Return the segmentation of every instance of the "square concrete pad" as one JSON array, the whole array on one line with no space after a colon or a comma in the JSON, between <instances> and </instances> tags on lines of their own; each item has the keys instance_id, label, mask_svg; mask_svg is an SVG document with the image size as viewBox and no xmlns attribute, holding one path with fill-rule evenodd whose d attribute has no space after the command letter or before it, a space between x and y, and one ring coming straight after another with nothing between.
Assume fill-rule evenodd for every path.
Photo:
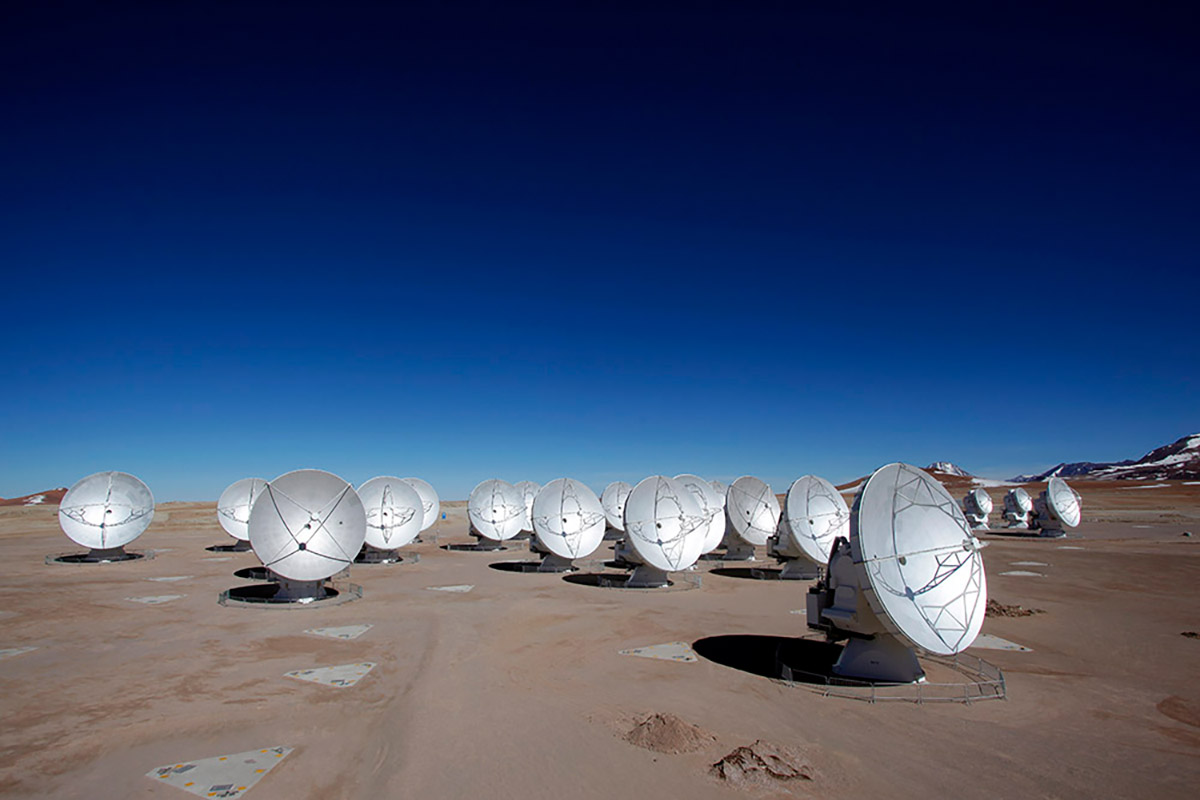
<instances>
[{"instance_id":1,"label":"square concrete pad","mask_svg":"<svg viewBox=\"0 0 1200 800\"><path fill-rule=\"evenodd\" d=\"M16 656L38 649L38 648L34 646L23 647L0 649L0 660Z\"/></svg>"},{"instance_id":2,"label":"square concrete pad","mask_svg":"<svg viewBox=\"0 0 1200 800\"><path fill-rule=\"evenodd\" d=\"M320 636L345 640L349 640L356 639L372 627L370 624L361 624L359 625L353 625L337 627L326 627L310 629L305 630L304 633Z\"/></svg>"},{"instance_id":3,"label":"square concrete pad","mask_svg":"<svg viewBox=\"0 0 1200 800\"><path fill-rule=\"evenodd\" d=\"M1000 637L989 634L980 633L971 646L976 648L1011 651L1026 652L1032 652L1032 649Z\"/></svg>"},{"instance_id":4,"label":"square concrete pad","mask_svg":"<svg viewBox=\"0 0 1200 800\"><path fill-rule=\"evenodd\" d=\"M224 798L237 797L251 788L292 751L292 747L273 747L265 749L174 764L156 768L147 773L148 777L203 797Z\"/></svg>"},{"instance_id":5,"label":"square concrete pad","mask_svg":"<svg viewBox=\"0 0 1200 800\"><path fill-rule=\"evenodd\" d=\"M347 688L353 686L374 668L375 664L371 662L358 663L293 671L285 673L285 677L322 684L339 688Z\"/></svg>"},{"instance_id":6,"label":"square concrete pad","mask_svg":"<svg viewBox=\"0 0 1200 800\"><path fill-rule=\"evenodd\" d=\"M183 597L186 595L163 595L159 596L126 597L126 600L148 605L152 605L166 603Z\"/></svg>"},{"instance_id":7,"label":"square concrete pad","mask_svg":"<svg viewBox=\"0 0 1200 800\"><path fill-rule=\"evenodd\" d=\"M698 660L697 656L688 643L678 641L618 651L622 655L627 655L680 662L694 662Z\"/></svg>"}]
</instances>

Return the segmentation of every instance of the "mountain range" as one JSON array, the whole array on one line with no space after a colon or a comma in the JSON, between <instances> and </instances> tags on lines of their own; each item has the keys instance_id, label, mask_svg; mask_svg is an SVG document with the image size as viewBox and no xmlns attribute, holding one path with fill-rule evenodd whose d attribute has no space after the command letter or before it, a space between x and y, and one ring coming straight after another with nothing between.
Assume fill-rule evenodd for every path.
<instances>
[{"instance_id":1,"label":"mountain range","mask_svg":"<svg viewBox=\"0 0 1200 800\"><path fill-rule=\"evenodd\" d=\"M1079 462L1061 463L1040 474L1016 476L1010 481L1023 483L1044 481L1052 477L1070 477L1078 479L1105 480L1125 480L1130 479L1153 480L1200 480L1200 433L1185 436L1169 444L1156 448L1137 460L1127 460L1116 462Z\"/></svg>"}]
</instances>

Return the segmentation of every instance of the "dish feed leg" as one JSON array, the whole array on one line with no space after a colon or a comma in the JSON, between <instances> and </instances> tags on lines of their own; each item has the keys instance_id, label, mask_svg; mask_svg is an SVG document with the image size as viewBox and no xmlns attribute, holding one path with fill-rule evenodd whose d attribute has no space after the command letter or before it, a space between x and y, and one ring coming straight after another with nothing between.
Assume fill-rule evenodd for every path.
<instances>
[{"instance_id":1,"label":"dish feed leg","mask_svg":"<svg viewBox=\"0 0 1200 800\"><path fill-rule=\"evenodd\" d=\"M924 681L925 675L913 650L891 635L881 635L868 638L851 638L833 668L834 674L863 680L893 683L912 683Z\"/></svg>"}]
</instances>

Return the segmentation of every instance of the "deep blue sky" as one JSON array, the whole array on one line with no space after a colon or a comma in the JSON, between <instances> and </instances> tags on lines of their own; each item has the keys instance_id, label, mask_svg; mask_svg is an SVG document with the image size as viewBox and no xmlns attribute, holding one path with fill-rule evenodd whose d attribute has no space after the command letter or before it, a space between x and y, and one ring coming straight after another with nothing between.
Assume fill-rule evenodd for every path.
<instances>
[{"instance_id":1,"label":"deep blue sky","mask_svg":"<svg viewBox=\"0 0 1200 800\"><path fill-rule=\"evenodd\" d=\"M639 3L633 6L517 3L348 5L169 3L133 7L8 3L0 27L0 259L4 271L0 347L0 496L20 496L108 468L138 473L161 499L214 499L230 481L316 465L358 483L376 474L423 475L448 498L464 498L477 480L576 477L600 489L611 479L687 471L725 479L752 472L782 489L804 472L848 481L887 461L949 460L996 478L1066 460L1126 459L1200 428L1197 342L1200 155L1200 71L1191 11L1042 4L918 10L905 4Z\"/></svg>"}]
</instances>

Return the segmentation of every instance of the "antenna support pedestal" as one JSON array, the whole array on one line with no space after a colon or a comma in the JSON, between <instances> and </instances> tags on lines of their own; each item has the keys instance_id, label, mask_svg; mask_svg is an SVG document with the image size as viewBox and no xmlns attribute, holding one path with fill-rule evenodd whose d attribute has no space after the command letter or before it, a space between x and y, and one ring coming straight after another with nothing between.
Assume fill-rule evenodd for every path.
<instances>
[{"instance_id":1,"label":"antenna support pedestal","mask_svg":"<svg viewBox=\"0 0 1200 800\"><path fill-rule=\"evenodd\" d=\"M102 563L129 560L130 556L124 551L124 546L104 549L97 548L91 549L82 560L88 563Z\"/></svg>"},{"instance_id":2,"label":"antenna support pedestal","mask_svg":"<svg viewBox=\"0 0 1200 800\"><path fill-rule=\"evenodd\" d=\"M669 579L666 572L646 564L640 564L633 570L625 584L626 588L661 588L669 585Z\"/></svg>"},{"instance_id":3,"label":"antenna support pedestal","mask_svg":"<svg viewBox=\"0 0 1200 800\"><path fill-rule=\"evenodd\" d=\"M397 549L384 550L370 545L365 544L355 560L355 563L376 564L385 564L396 563L402 561L403 557Z\"/></svg>"},{"instance_id":4,"label":"antenna support pedestal","mask_svg":"<svg viewBox=\"0 0 1200 800\"><path fill-rule=\"evenodd\" d=\"M614 559L617 563L635 565L639 563L639 559L634 553L628 537L623 534L621 538L614 547Z\"/></svg>"},{"instance_id":5,"label":"antenna support pedestal","mask_svg":"<svg viewBox=\"0 0 1200 800\"><path fill-rule=\"evenodd\" d=\"M503 543L499 541L487 538L475 531L471 531L471 535L477 540L473 549L480 551L493 551L505 549Z\"/></svg>"},{"instance_id":6,"label":"antenna support pedestal","mask_svg":"<svg viewBox=\"0 0 1200 800\"><path fill-rule=\"evenodd\" d=\"M738 537L726 536L726 552L722 560L733 561L751 561L755 560L755 549L753 545Z\"/></svg>"},{"instance_id":7,"label":"antenna support pedestal","mask_svg":"<svg viewBox=\"0 0 1200 800\"><path fill-rule=\"evenodd\" d=\"M841 676L871 681L894 683L914 683L924 681L926 676L913 650L888 634L869 638L851 637L833 668L834 673Z\"/></svg>"},{"instance_id":8,"label":"antenna support pedestal","mask_svg":"<svg viewBox=\"0 0 1200 800\"><path fill-rule=\"evenodd\" d=\"M782 559L783 567L779 575L779 580L812 580L820 577L820 567L807 559L801 558Z\"/></svg>"},{"instance_id":9,"label":"antenna support pedestal","mask_svg":"<svg viewBox=\"0 0 1200 800\"><path fill-rule=\"evenodd\" d=\"M546 554L541 561L537 569L538 573L560 573L573 571L575 568L572 560L561 557L555 554Z\"/></svg>"},{"instance_id":10,"label":"antenna support pedestal","mask_svg":"<svg viewBox=\"0 0 1200 800\"><path fill-rule=\"evenodd\" d=\"M968 512L965 515L972 528L977 529L988 529L988 515L980 513Z\"/></svg>"},{"instance_id":11,"label":"antenna support pedestal","mask_svg":"<svg viewBox=\"0 0 1200 800\"><path fill-rule=\"evenodd\" d=\"M326 596L325 580L309 581L298 581L289 579L275 573L274 574L278 582L278 589L272 599L277 602L285 601L300 602L322 599Z\"/></svg>"}]
</instances>

